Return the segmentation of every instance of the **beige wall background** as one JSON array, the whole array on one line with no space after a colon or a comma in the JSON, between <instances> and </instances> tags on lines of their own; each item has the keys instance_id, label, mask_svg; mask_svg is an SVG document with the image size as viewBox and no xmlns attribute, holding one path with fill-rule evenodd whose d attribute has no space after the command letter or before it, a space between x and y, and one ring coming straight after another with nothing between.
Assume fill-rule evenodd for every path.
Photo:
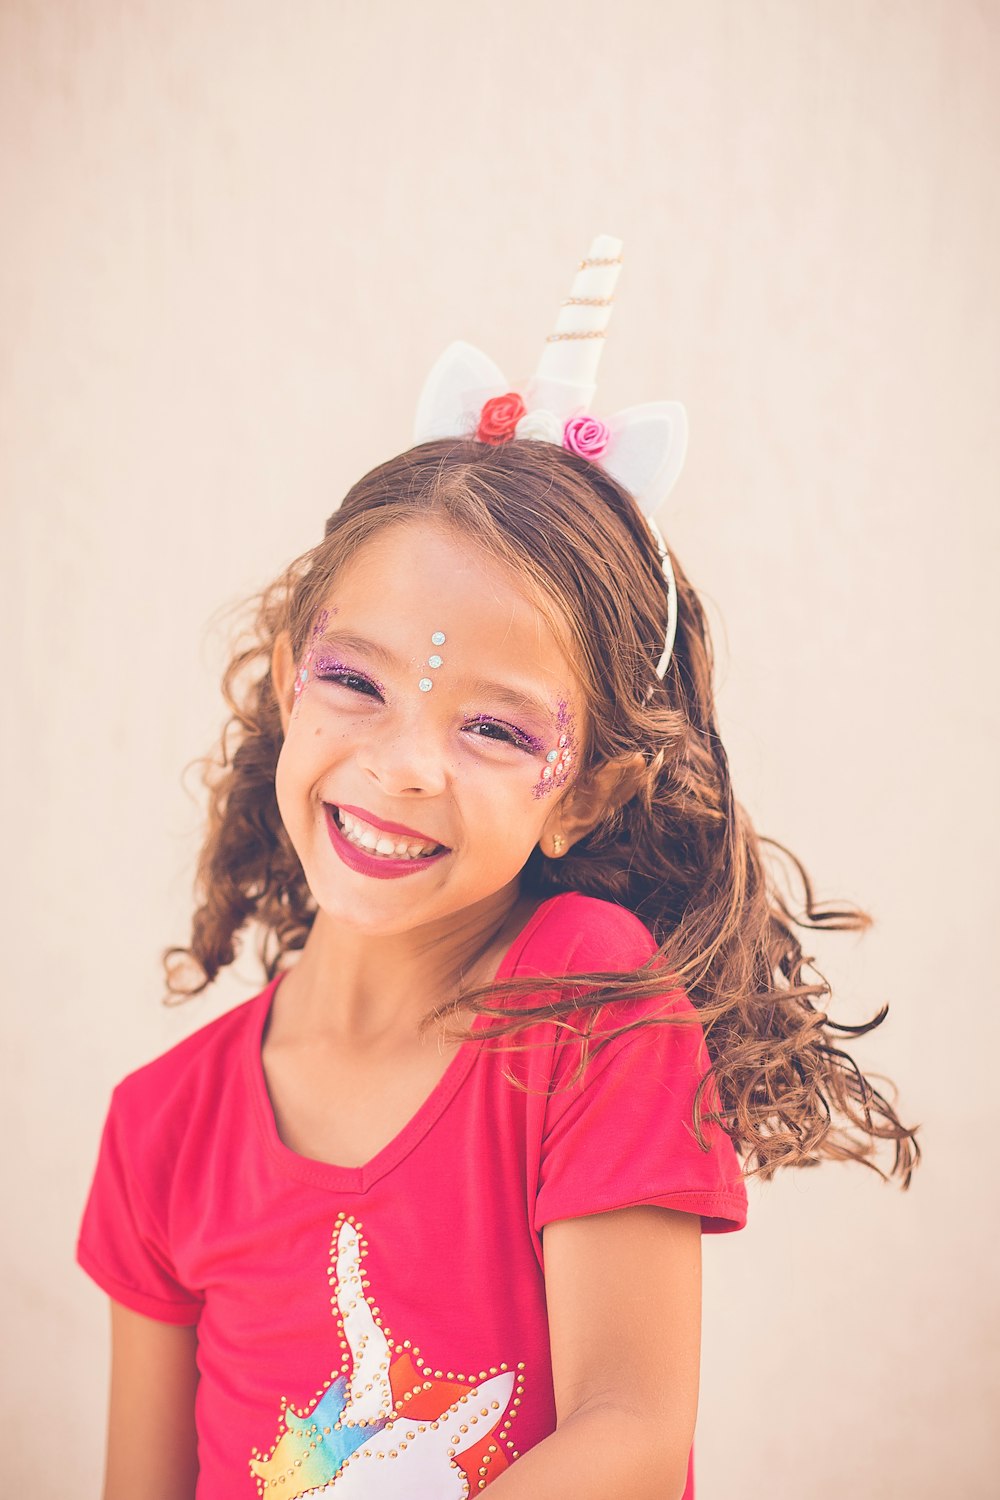
<instances>
[{"instance_id":1,"label":"beige wall background","mask_svg":"<svg viewBox=\"0 0 1000 1500\"><path fill-rule=\"evenodd\" d=\"M98 1492L108 1347L105 1299L73 1265L73 1242L112 1084L262 983L249 950L204 1001L162 1009L159 952L186 937L200 813L180 774L222 725L220 607L255 589L313 540L348 484L408 442L419 383L444 344L461 336L487 349L514 380L529 373L579 257L596 231L624 238L625 264L601 377L597 412L660 396L686 402L692 434L687 468L661 521L708 606L716 634L721 719L738 793L759 826L802 856L821 897L851 897L875 915L872 931L807 944L834 986L833 1019L859 1023L889 1001L889 1020L852 1048L862 1066L897 1080L904 1119L921 1123L925 1157L907 1194L855 1165L752 1182L748 1230L705 1241L704 1366L696 1450L700 1500L931 1500L995 1496L998 1327L995 1061L997 1055L995 573L997 559L1000 9L995 0L574 0L574 4L190 0L0 3L1 328L0 485L4 504L6 961L3 1032L5 1362L2 1445L7 1489L46 1500Z\"/></svg>"}]
</instances>

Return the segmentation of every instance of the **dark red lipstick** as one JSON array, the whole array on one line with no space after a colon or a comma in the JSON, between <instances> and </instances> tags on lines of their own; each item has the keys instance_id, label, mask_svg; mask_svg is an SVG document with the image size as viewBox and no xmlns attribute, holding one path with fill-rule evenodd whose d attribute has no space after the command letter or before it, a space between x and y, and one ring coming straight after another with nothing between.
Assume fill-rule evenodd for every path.
<instances>
[{"instance_id":1,"label":"dark red lipstick","mask_svg":"<svg viewBox=\"0 0 1000 1500\"><path fill-rule=\"evenodd\" d=\"M431 844L436 844L441 842L423 832L415 830L388 820L382 819L363 809L346 804L338 804L340 809L385 832L392 833L421 842Z\"/></svg>"},{"instance_id":2,"label":"dark red lipstick","mask_svg":"<svg viewBox=\"0 0 1000 1500\"><path fill-rule=\"evenodd\" d=\"M442 847L437 853L411 858L395 857L370 853L346 837L337 822L336 808L324 803L328 832L335 851L347 867L358 873L380 879L391 879L415 874L437 863L449 853L449 849ZM359 811L353 814L386 832L428 843L436 842L400 826L377 821ZM353 809L345 807L345 811L352 813Z\"/></svg>"}]
</instances>

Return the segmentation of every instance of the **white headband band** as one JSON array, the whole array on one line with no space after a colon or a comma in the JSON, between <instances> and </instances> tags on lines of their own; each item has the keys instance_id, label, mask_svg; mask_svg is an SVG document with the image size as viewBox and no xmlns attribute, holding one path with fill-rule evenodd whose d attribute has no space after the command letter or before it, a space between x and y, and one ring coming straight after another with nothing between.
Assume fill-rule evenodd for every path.
<instances>
[{"instance_id":1,"label":"white headband band","mask_svg":"<svg viewBox=\"0 0 1000 1500\"><path fill-rule=\"evenodd\" d=\"M536 372L518 393L490 357L464 340L448 345L429 372L418 401L414 430L416 444L444 437L467 437L494 444L524 438L554 442L597 464L636 499L656 540L667 589L668 621L664 648L655 671L662 680L672 653L677 621L677 591L669 553L653 515L677 480L687 451L686 409L679 402L657 401L626 407L603 421L592 416L589 409L596 390L596 376L621 264L622 240L600 234L578 267L569 296L561 305L555 329L546 340Z\"/></svg>"}]
</instances>

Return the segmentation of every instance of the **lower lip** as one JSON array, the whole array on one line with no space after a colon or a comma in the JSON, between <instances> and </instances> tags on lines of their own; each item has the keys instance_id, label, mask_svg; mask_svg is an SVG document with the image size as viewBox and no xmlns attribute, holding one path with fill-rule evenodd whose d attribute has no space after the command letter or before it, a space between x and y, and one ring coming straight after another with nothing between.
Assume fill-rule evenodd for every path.
<instances>
[{"instance_id":1,"label":"lower lip","mask_svg":"<svg viewBox=\"0 0 1000 1500\"><path fill-rule=\"evenodd\" d=\"M338 825L332 809L327 804L325 811L328 830L334 848L344 863L355 872L381 879L392 879L415 874L437 863L449 852L446 848L437 854L418 859L402 859L371 855L345 837Z\"/></svg>"}]
</instances>

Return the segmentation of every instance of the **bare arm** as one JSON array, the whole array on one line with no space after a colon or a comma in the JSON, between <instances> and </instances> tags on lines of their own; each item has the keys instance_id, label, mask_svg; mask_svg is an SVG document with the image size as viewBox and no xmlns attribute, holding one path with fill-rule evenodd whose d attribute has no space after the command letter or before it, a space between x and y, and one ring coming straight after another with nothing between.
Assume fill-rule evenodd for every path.
<instances>
[{"instance_id":1,"label":"bare arm","mask_svg":"<svg viewBox=\"0 0 1000 1500\"><path fill-rule=\"evenodd\" d=\"M548 1224L542 1232L557 1428L489 1486L499 1500L607 1500L608 1495L626 1496L631 1500L681 1500L696 1420L700 1371L701 1289L701 1216L652 1206L638 1206Z\"/></svg>"},{"instance_id":2,"label":"bare arm","mask_svg":"<svg viewBox=\"0 0 1000 1500\"><path fill-rule=\"evenodd\" d=\"M194 1404L197 1379L195 1328L156 1321L139 1314L112 1300L112 1365L104 1500L193 1500L198 1472Z\"/></svg>"}]
</instances>

